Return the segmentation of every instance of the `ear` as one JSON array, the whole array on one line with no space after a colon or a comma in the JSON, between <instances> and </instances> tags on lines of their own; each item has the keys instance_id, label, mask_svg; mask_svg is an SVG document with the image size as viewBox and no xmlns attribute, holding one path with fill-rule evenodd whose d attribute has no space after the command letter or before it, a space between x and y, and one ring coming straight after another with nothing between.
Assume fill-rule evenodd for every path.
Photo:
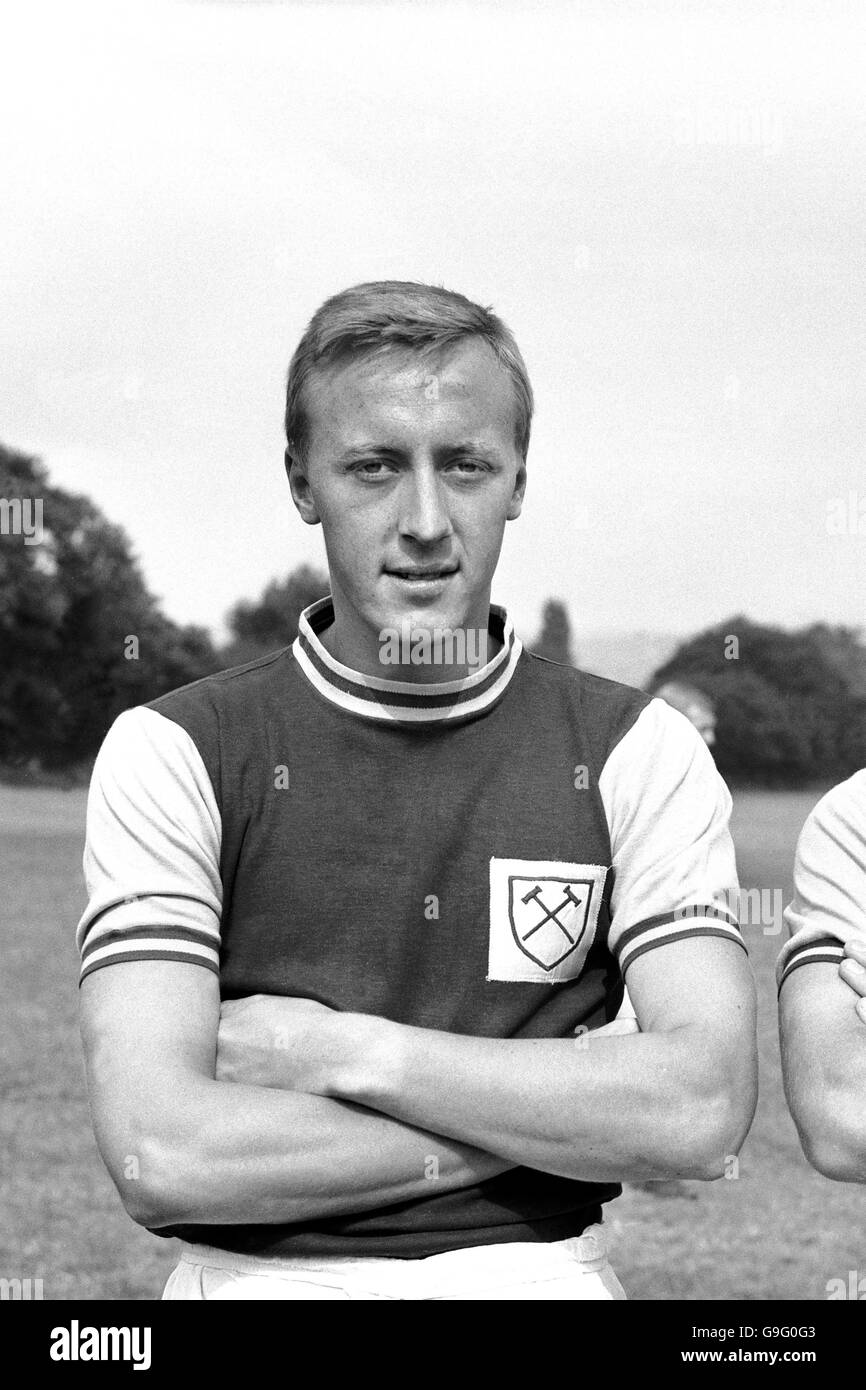
<instances>
[{"instance_id":1,"label":"ear","mask_svg":"<svg viewBox=\"0 0 866 1390\"><path fill-rule=\"evenodd\" d=\"M514 488L509 504L506 519L510 521L518 518L521 513L527 478L527 472L525 463L521 462L517 471Z\"/></svg>"},{"instance_id":2,"label":"ear","mask_svg":"<svg viewBox=\"0 0 866 1390\"><path fill-rule=\"evenodd\" d=\"M309 525L320 524L320 519L306 472L306 467L301 459L293 456L287 448L285 455L285 466L293 501L303 521Z\"/></svg>"}]
</instances>

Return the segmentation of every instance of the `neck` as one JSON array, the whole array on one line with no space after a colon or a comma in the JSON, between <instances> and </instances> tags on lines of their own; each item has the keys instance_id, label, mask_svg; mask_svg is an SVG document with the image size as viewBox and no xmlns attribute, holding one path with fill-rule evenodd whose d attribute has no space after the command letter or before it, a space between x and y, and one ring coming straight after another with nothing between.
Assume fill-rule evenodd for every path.
<instances>
[{"instance_id":1,"label":"neck","mask_svg":"<svg viewBox=\"0 0 866 1390\"><path fill-rule=\"evenodd\" d=\"M480 610L484 615L482 620L451 628L425 624L416 617L404 617L374 634L359 630L344 620L335 598L334 605L335 621L319 635L320 642L335 660L360 674L386 680L422 684L437 684L465 679L476 673L491 661L502 648L502 642L489 630L489 598Z\"/></svg>"}]
</instances>

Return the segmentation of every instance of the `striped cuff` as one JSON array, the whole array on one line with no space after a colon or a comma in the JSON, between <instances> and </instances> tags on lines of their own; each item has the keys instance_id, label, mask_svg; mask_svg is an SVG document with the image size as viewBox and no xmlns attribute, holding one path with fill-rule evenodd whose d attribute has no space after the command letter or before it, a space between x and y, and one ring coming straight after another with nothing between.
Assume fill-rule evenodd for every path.
<instances>
[{"instance_id":1,"label":"striped cuff","mask_svg":"<svg viewBox=\"0 0 866 1390\"><path fill-rule=\"evenodd\" d=\"M727 910L714 905L686 905L674 911L649 918L627 929L618 936L614 950L623 976L635 959L658 946L695 937L719 937L732 941L746 950L737 919Z\"/></svg>"},{"instance_id":2,"label":"striped cuff","mask_svg":"<svg viewBox=\"0 0 866 1390\"><path fill-rule=\"evenodd\" d=\"M163 925L104 932L83 947L79 984L90 974L103 966L130 961L157 960L183 961L204 966L219 974L219 940L207 932L185 927L167 927Z\"/></svg>"},{"instance_id":3,"label":"striped cuff","mask_svg":"<svg viewBox=\"0 0 866 1390\"><path fill-rule=\"evenodd\" d=\"M829 935L808 941L789 950L790 942L784 949L777 966L778 989L781 990L782 985L791 973L800 966L820 962L830 963L839 966L844 958L844 947L838 938Z\"/></svg>"}]
</instances>

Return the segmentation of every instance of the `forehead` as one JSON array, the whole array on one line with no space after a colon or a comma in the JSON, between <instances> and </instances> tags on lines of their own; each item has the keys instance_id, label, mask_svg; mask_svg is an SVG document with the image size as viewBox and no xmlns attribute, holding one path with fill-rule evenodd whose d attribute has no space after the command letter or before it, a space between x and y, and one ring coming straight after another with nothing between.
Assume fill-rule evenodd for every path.
<instances>
[{"instance_id":1,"label":"forehead","mask_svg":"<svg viewBox=\"0 0 866 1390\"><path fill-rule=\"evenodd\" d=\"M397 445L420 430L444 439L455 432L495 442L501 435L511 446L515 429L516 404L514 384L487 343L479 339L471 339L438 352L421 354L410 349L391 349L379 355L367 355L313 374L306 386L306 405L311 437L334 446L347 446L361 439Z\"/></svg>"}]
</instances>

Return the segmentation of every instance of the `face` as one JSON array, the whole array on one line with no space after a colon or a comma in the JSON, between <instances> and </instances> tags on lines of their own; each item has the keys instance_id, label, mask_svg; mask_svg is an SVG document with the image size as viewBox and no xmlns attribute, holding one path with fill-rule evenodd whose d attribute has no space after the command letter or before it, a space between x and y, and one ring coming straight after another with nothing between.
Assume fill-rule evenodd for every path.
<instances>
[{"instance_id":1,"label":"face","mask_svg":"<svg viewBox=\"0 0 866 1390\"><path fill-rule=\"evenodd\" d=\"M699 705L690 705L686 711L687 716L695 727L708 746L712 746L715 742L715 715L704 707Z\"/></svg>"},{"instance_id":2,"label":"face","mask_svg":"<svg viewBox=\"0 0 866 1390\"><path fill-rule=\"evenodd\" d=\"M698 731L708 746L713 746L716 740L715 727L715 718L709 714L704 714L695 721L695 725Z\"/></svg>"},{"instance_id":3,"label":"face","mask_svg":"<svg viewBox=\"0 0 866 1390\"><path fill-rule=\"evenodd\" d=\"M335 623L323 639L340 661L364 673L389 676L379 662L384 629L487 629L491 583L501 547L505 523L520 514L526 472L515 439L515 398L511 380L485 342L470 339L436 358L394 352L315 375L308 384L307 409L309 436L306 461L293 463L289 475L294 500L305 522L323 525L335 610ZM426 681L454 678L454 671L413 668L398 675Z\"/></svg>"}]
</instances>

